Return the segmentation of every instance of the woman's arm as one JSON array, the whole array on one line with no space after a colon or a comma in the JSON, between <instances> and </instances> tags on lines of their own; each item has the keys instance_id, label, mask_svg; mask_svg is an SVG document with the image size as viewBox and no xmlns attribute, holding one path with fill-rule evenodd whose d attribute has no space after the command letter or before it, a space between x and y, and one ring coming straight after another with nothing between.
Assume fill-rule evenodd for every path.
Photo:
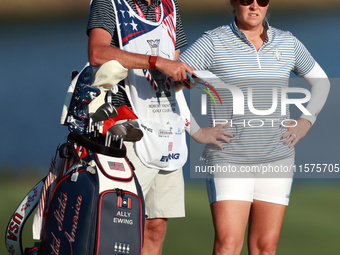
<instances>
[{"instance_id":1,"label":"woman's arm","mask_svg":"<svg viewBox=\"0 0 340 255\"><path fill-rule=\"evenodd\" d=\"M315 62L315 65L311 71L302 77L308 83L311 88L311 98L306 107L306 108L312 115L306 115L302 114L295 127L281 127L287 129L287 132L283 134L282 138L284 145L289 144L290 149L291 148L296 145L298 141L306 135L309 130L316 120L317 117L324 105L328 96L330 88L330 83L328 78L326 74L319 64ZM291 122L286 125L289 126L293 126L297 123Z\"/></svg>"}]
</instances>

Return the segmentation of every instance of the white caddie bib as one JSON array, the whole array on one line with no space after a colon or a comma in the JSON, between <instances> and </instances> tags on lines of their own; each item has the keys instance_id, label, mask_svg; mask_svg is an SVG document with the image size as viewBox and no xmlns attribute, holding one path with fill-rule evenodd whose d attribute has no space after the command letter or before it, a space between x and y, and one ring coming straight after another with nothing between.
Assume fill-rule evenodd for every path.
<instances>
[{"instance_id":1,"label":"white caddie bib","mask_svg":"<svg viewBox=\"0 0 340 255\"><path fill-rule=\"evenodd\" d=\"M141 141L135 143L136 153L142 162L148 167L171 171L182 167L186 162L188 153L186 144L184 120L181 116L179 107L176 99L174 82L168 77L156 70L140 69L130 69L127 77L125 80L125 89L133 109L139 119L140 128L143 130L144 136ZM157 22L151 22L140 16L132 10L125 0L112 0L115 11L118 36L121 49L129 52L157 56L173 60L175 55L176 31L176 14L175 5L172 0L162 0L159 15L156 15Z\"/></svg>"}]
</instances>

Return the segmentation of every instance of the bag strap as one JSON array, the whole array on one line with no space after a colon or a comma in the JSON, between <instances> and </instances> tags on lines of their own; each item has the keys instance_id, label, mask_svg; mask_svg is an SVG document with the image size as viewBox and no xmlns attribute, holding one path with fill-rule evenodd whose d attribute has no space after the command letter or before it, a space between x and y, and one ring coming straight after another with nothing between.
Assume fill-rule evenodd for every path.
<instances>
[{"instance_id":1,"label":"bag strap","mask_svg":"<svg viewBox=\"0 0 340 255\"><path fill-rule=\"evenodd\" d=\"M14 255L23 255L22 240L22 234L23 228L26 222L26 221L39 203L40 194L45 181L46 177L45 177L31 189L21 202L12 216L8 224L6 231L6 246L9 254Z\"/></svg>"}]
</instances>

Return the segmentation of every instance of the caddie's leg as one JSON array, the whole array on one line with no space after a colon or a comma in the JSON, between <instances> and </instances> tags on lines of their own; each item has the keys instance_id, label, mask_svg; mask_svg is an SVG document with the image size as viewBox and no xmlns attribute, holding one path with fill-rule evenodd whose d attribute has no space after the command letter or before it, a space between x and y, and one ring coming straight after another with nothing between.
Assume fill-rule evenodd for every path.
<instances>
[{"instance_id":1,"label":"caddie's leg","mask_svg":"<svg viewBox=\"0 0 340 255\"><path fill-rule=\"evenodd\" d=\"M168 218L185 217L184 192L184 182L182 168L174 171L161 171L157 169L152 169L143 165L135 153L131 143L124 143L127 147L127 155L135 167L135 172L143 191L145 202L145 206L147 218L145 225L144 236L143 255L154 255L161 254L162 245L165 236Z\"/></svg>"},{"instance_id":2,"label":"caddie's leg","mask_svg":"<svg viewBox=\"0 0 340 255\"><path fill-rule=\"evenodd\" d=\"M177 169L179 170L168 172L170 171L160 171L154 180L152 185L145 198L146 206L146 210L149 218L146 220L146 224L144 237L145 237L143 252L143 255L156 255L161 254L163 240L165 236L168 219L172 218L183 217L185 216L184 193L184 183L182 169Z\"/></svg>"},{"instance_id":3,"label":"caddie's leg","mask_svg":"<svg viewBox=\"0 0 340 255\"><path fill-rule=\"evenodd\" d=\"M146 220L145 224L144 241L143 251L143 255L160 255L162 251L162 246L165 236L167 224L167 219L162 218L159 218L155 219L150 219Z\"/></svg>"}]
</instances>

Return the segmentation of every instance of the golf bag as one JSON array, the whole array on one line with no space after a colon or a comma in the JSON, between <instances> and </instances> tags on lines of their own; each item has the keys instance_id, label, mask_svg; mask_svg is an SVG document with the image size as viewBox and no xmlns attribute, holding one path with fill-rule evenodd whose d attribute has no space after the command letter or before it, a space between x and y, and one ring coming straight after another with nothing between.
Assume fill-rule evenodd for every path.
<instances>
[{"instance_id":1,"label":"golf bag","mask_svg":"<svg viewBox=\"0 0 340 255\"><path fill-rule=\"evenodd\" d=\"M10 254L16 255L21 254L34 255L47 254L99 255L114 254L141 254L143 239L144 217L144 201L140 186L134 174L132 165L125 156L126 152L125 145L120 149L105 146L95 143L76 132L72 132L61 142L51 163L51 170L48 175L33 188L21 203L8 224L6 235L7 248ZM24 254L21 247L21 231L26 220L39 201L38 213L43 215L41 247L26 248Z\"/></svg>"},{"instance_id":2,"label":"golf bag","mask_svg":"<svg viewBox=\"0 0 340 255\"><path fill-rule=\"evenodd\" d=\"M141 254L143 240L144 216L144 201L140 186L134 174L132 165L125 156L126 150L124 145L121 149L105 146L95 143L76 132L72 132L59 145L55 156L52 160L50 174L36 185L20 205L11 219L6 232L6 242L9 253L14 255L21 254L33 255L62 254L84 255ZM24 254L21 247L21 233L24 223L39 201L39 195L41 199L37 213L43 215L41 246L26 249Z\"/></svg>"},{"instance_id":3,"label":"golf bag","mask_svg":"<svg viewBox=\"0 0 340 255\"><path fill-rule=\"evenodd\" d=\"M20 204L10 220L6 230L6 246L10 255L116 255L128 254L133 255L142 255L142 250L145 215L144 200L141 188L135 175L133 166L126 156L126 148L122 141L137 141L141 139L143 134L135 121L136 115L126 106L115 108L108 102L102 102L104 96L99 97L107 92L108 84L113 84L123 76L125 71L116 62L110 62L97 70L97 82L90 66L87 67L72 80L73 88L67 94L65 112L63 108L62 124L68 125L70 133L60 143L52 160L48 175L39 182L27 195ZM37 206L33 226L33 238L39 240L33 247L23 250L21 236L24 225L27 219ZM113 67L122 69L121 76L106 78L107 69L112 73ZM88 104L93 101L101 106L90 109ZM93 83L98 84L99 91L92 87ZM123 123L117 124L118 120L128 120Z\"/></svg>"}]
</instances>

